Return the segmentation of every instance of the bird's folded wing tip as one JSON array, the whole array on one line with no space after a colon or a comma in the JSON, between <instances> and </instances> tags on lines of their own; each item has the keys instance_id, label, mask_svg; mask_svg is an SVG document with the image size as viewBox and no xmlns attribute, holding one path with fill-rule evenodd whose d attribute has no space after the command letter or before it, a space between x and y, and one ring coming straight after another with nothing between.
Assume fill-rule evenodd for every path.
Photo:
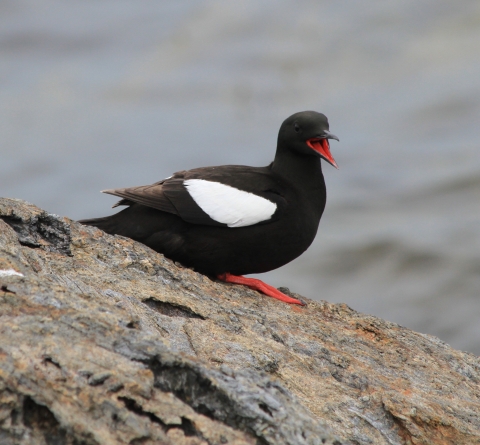
<instances>
[{"instance_id":1,"label":"bird's folded wing tip","mask_svg":"<svg viewBox=\"0 0 480 445\"><path fill-rule=\"evenodd\" d=\"M109 194L114 195L116 194L116 190L114 189L108 189L104 190L101 190L101 193Z\"/></svg>"}]
</instances>

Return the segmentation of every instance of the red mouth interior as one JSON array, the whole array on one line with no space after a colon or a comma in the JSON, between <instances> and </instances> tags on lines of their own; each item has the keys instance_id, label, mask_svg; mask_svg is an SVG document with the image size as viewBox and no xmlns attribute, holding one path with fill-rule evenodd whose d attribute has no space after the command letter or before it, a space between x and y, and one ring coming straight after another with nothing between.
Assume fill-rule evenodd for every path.
<instances>
[{"instance_id":1,"label":"red mouth interior","mask_svg":"<svg viewBox=\"0 0 480 445\"><path fill-rule=\"evenodd\" d=\"M329 151L329 147L328 140L326 139L310 139L308 142L311 148L320 153L325 150L325 149Z\"/></svg>"},{"instance_id":2,"label":"red mouth interior","mask_svg":"<svg viewBox=\"0 0 480 445\"><path fill-rule=\"evenodd\" d=\"M307 140L307 145L314 150L320 154L322 158L338 169L338 167L332 155L331 156L328 140L324 138L320 139L316 138L311 139Z\"/></svg>"}]
</instances>

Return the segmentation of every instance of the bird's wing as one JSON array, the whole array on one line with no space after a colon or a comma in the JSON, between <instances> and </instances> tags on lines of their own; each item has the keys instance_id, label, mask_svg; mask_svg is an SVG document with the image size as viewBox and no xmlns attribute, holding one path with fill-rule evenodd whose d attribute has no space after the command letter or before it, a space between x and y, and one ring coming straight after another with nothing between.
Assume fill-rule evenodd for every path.
<instances>
[{"instance_id":1,"label":"bird's wing","mask_svg":"<svg viewBox=\"0 0 480 445\"><path fill-rule=\"evenodd\" d=\"M233 227L243 227L275 220L286 206L286 202L281 193L281 188L267 173L267 168L257 168L238 166L223 166L221 167L210 167L178 172L171 177L151 185L127 188L106 190L103 192L124 198L116 205L128 205L134 202L166 212L176 214L185 221L196 224Z\"/></svg>"},{"instance_id":2,"label":"bird's wing","mask_svg":"<svg viewBox=\"0 0 480 445\"><path fill-rule=\"evenodd\" d=\"M102 193L109 194L123 198L112 207L115 207L125 205L130 205L133 203L137 203L163 211L170 213L177 213L175 208L169 199L163 194L163 185L169 178L150 185L140 186L125 188L111 189L103 190Z\"/></svg>"}]
</instances>

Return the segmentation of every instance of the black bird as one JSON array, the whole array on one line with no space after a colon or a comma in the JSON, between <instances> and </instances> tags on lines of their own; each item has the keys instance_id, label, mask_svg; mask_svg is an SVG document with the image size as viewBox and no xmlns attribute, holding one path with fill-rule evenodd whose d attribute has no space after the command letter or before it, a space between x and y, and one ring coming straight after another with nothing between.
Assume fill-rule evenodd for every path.
<instances>
[{"instance_id":1,"label":"black bird","mask_svg":"<svg viewBox=\"0 0 480 445\"><path fill-rule=\"evenodd\" d=\"M117 234L137 240L169 258L209 276L228 282L246 285L285 302L303 305L301 301L290 297L257 279L246 278L241 275L266 272L281 267L303 253L314 240L326 202L326 190L320 158L338 168L330 152L328 139L339 139L330 132L327 116L313 111L305 111L294 114L285 120L280 127L274 161L268 167L256 167L233 165L200 168L180 172L151 185L107 190L103 192L123 198L114 207L124 204L127 208L114 215L101 218L81 220L83 224L97 227L110 234Z\"/></svg>"}]
</instances>

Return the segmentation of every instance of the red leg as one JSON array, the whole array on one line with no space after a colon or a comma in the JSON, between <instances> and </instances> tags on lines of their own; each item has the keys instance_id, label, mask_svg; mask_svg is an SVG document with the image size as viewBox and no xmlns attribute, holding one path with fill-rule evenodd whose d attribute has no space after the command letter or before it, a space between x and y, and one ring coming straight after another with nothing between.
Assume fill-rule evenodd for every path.
<instances>
[{"instance_id":1,"label":"red leg","mask_svg":"<svg viewBox=\"0 0 480 445\"><path fill-rule=\"evenodd\" d=\"M229 273L225 273L217 276L219 280L231 283L245 285L266 295L290 304L296 304L304 306L306 304L301 301L297 299L288 296L280 291L274 287L269 285L258 279L250 278L245 278L247 277L233 275Z\"/></svg>"}]
</instances>

